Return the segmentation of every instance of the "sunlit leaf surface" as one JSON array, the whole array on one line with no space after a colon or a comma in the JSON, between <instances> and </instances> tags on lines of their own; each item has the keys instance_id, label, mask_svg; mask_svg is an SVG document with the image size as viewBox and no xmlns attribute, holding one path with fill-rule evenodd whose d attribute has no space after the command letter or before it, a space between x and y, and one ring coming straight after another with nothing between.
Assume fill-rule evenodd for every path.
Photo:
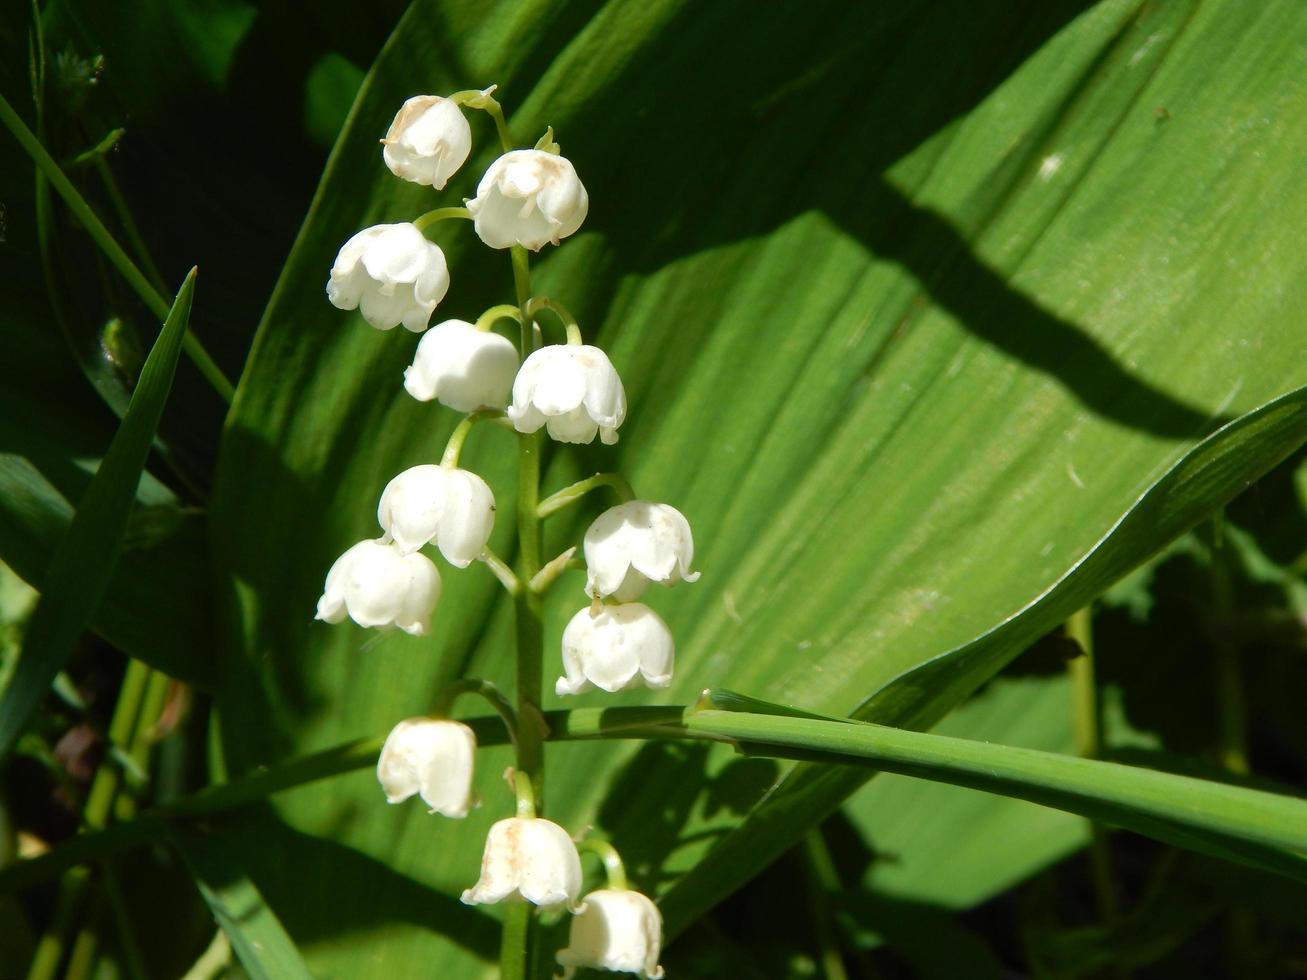
<instances>
[{"instance_id":1,"label":"sunlit leaf surface","mask_svg":"<svg viewBox=\"0 0 1307 980\"><path fill-rule=\"evenodd\" d=\"M702 581L651 597L678 637L677 681L665 700L689 700L708 684L842 714L892 679L987 632L1058 581L1188 449L1224 422L1307 381L1301 350L1302 220L1306 218L1303 11L1297 4L1039 3L1018 20L992 18L982 5L743 4L475 2L414 4L365 83L263 323L225 437L214 500L213 542L231 600L225 616L221 720L227 764L235 770L378 731L426 709L440 684L464 672L511 680L511 619L486 570L449 571L434 639L416 640L312 623L313 604L330 561L358 538L375 535L375 498L400 468L437 458L453 417L409 398L398 384L417 340L401 331L383 335L327 305L322 290L335 249L358 228L460 201L493 155L490 126L477 122L477 154L442 197L393 179L375 143L404 97L499 83L517 141L529 145L551 123L593 199L586 228L538 264L535 287L566 302L624 375L632 409L618 448L553 451L548 488L597 469L621 468L643 496L675 503L694 524ZM295 792L278 802L283 826L240 838L243 862L317 972L360 977L489 970L494 931L454 896L475 877L483 833L509 804L498 778L507 756L488 751L481 761L483 809L458 825L385 803L367 773ZM573 745L550 751L549 812L573 831L593 822L615 837L639 886L662 893L703 857L783 770L696 746ZM440 312L467 318L511 297L507 256L487 254L464 228L444 228L454 285ZM463 461L511 495L514 447L504 432L478 432ZM564 578L547 603L549 637L584 601L578 575ZM1141 561L1173 528L1132 536L1118 563ZM551 554L577 540L585 514L550 525ZM680 924L708 899L694 890L676 899ZM940 683L939 715L970 687ZM800 809L785 815L796 835L814 815ZM511 554L511 529L503 526L494 546Z\"/></svg>"}]
</instances>

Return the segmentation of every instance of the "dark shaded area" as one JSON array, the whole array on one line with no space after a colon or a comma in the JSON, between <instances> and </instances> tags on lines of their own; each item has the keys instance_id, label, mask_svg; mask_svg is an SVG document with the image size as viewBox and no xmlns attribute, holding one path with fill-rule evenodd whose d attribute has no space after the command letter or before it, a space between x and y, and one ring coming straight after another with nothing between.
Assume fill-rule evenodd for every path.
<instances>
[{"instance_id":1,"label":"dark shaded area","mask_svg":"<svg viewBox=\"0 0 1307 980\"><path fill-rule=\"evenodd\" d=\"M161 275L160 290L170 297L192 264L200 268L192 327L231 379L237 379L253 334L313 193L329 146L314 142L312 113L324 111L306 101L312 70L330 54L365 71L407 5L391 0L365 6L329 3L299 9L267 3L256 8L226 0L196 6L144 0L130 18L111 5L55 0L43 6L47 55L44 125L46 146L65 164L118 127L125 132L105 159ZM43 320L64 334L84 372L117 413L122 410L158 324L54 198L49 227L54 283ZM202 496L210 479L224 407L188 360L183 357L162 431L185 491ZM42 282L30 163L5 134L3 155L5 232L0 248L5 264L23 262L29 281ZM30 13L17 8L0 35L0 50L10 52L0 89L32 126L36 123L26 58ZM95 165L72 167L69 174L117 238L149 274L117 213L111 190Z\"/></svg>"},{"instance_id":2,"label":"dark shaded area","mask_svg":"<svg viewBox=\"0 0 1307 980\"><path fill-rule=\"evenodd\" d=\"M207 827L221 847L227 850L238 865L243 865L296 944L309 944L392 923L405 923L435 932L484 959L493 961L498 955L499 922L482 911L391 869L385 864L344 845L293 830L264 808L256 808Z\"/></svg>"},{"instance_id":3,"label":"dark shaded area","mask_svg":"<svg viewBox=\"0 0 1307 980\"><path fill-rule=\"evenodd\" d=\"M1006 159L992 161L992 179L961 216L948 219L912 202L883 175L888 168L973 108L1047 39L1088 5L1079 3L1023 4L1025 15L998 22L983 5L944 2L905 7L835 4L770 7L766 17L745 17L733 3L693 9L694 30L667 29L668 44L634 62L626 77L581 109L565 128L569 153L584 163L588 154L605 162L595 178L588 229L602 231L618 252L617 270L653 271L687 254L767 234L804 213L820 212L880 258L899 264L920 283L924 296L956 317L965 328L1010 356L1054 378L1089 409L1112 420L1169 438L1194 438L1226 421L1157 389L1133 374L1079 326L1048 312L975 255L972 245L1018 184L1030 178L1062 109L1057 105ZM1085 82L1149 31L1159 10L1148 4L1085 71ZM762 55L783 39L783 51L831 51L831 36L847 39L813 65ZM622 105L630 93L658 93L658 105ZM829 138L814 146L794 134L822 130ZM666 105L677 106L674 130L663 121ZM612 140L615 125L630 129L629 141ZM652 174L663 187L657 196L646 193ZM910 328L921 308L907 313L899 332ZM603 134L603 147L588 148L592 134ZM714 39L729 34L734 42L722 49ZM720 24L720 32L704 28L704 16ZM1136 82L1141 90L1151 73L1141 72Z\"/></svg>"},{"instance_id":4,"label":"dark shaded area","mask_svg":"<svg viewBox=\"0 0 1307 980\"><path fill-rule=\"evenodd\" d=\"M708 768L714 745L704 742L648 741L612 779L597 817L597 825L618 847L633 879L651 892L675 876L662 867L672 854L692 840L683 836L690 812L699 807L708 818L721 814L743 815L758 801L779 775L780 765L773 759L733 759L710 777Z\"/></svg>"}]
</instances>

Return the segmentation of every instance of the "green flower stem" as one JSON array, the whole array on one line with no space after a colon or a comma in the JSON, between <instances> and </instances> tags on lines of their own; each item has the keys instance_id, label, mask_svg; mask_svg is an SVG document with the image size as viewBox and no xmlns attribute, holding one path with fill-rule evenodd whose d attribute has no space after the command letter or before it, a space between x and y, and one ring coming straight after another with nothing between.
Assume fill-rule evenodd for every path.
<instances>
[{"instance_id":1,"label":"green flower stem","mask_svg":"<svg viewBox=\"0 0 1307 980\"><path fill-rule=\"evenodd\" d=\"M1226 541L1223 511L1218 510L1206 527L1209 550L1209 579L1211 590L1210 636L1214 653L1220 762L1224 768L1237 775L1250 774L1247 737L1247 714L1239 646L1234 636L1235 610L1229 551ZM1224 922L1226 968L1237 972L1255 958L1256 923L1248 909L1230 908Z\"/></svg>"},{"instance_id":2,"label":"green flower stem","mask_svg":"<svg viewBox=\"0 0 1307 980\"><path fill-rule=\"evenodd\" d=\"M445 207L432 210L421 215L412 222L419 230L424 232L429 227L441 221L456 219L471 220L471 215L466 207Z\"/></svg>"},{"instance_id":3,"label":"green flower stem","mask_svg":"<svg viewBox=\"0 0 1307 980\"><path fill-rule=\"evenodd\" d=\"M148 778L149 754L156 738L154 731L165 709L168 693L172 685L171 677L156 669L150 672L137 721L130 744L124 747L126 751L125 763L131 766L129 788L139 790ZM137 808L137 797L131 793L118 793L113 810L115 820L122 821L130 820L135 815Z\"/></svg>"},{"instance_id":4,"label":"green flower stem","mask_svg":"<svg viewBox=\"0 0 1307 980\"><path fill-rule=\"evenodd\" d=\"M1217 512L1207 527L1209 554L1213 628L1211 632L1215 653L1221 762L1226 769L1241 776L1250 773L1247 743L1247 715L1239 650L1232 637L1235 615L1235 608L1229 562L1229 550L1225 541L1223 512Z\"/></svg>"},{"instance_id":5,"label":"green flower stem","mask_svg":"<svg viewBox=\"0 0 1307 980\"><path fill-rule=\"evenodd\" d=\"M513 151L514 147L500 102L487 95L484 99L485 105L481 107L493 118L502 149L505 153Z\"/></svg>"},{"instance_id":6,"label":"green flower stem","mask_svg":"<svg viewBox=\"0 0 1307 980\"><path fill-rule=\"evenodd\" d=\"M624 503L636 499L632 485L618 473L601 473L577 482L552 494L538 505L537 512L540 518L544 519L582 499L589 492L604 487L608 487L615 491L620 503Z\"/></svg>"},{"instance_id":7,"label":"green flower stem","mask_svg":"<svg viewBox=\"0 0 1307 980\"><path fill-rule=\"evenodd\" d=\"M554 314L564 327L568 345L580 345L584 343L577 320L562 304L548 297L535 297L528 303L525 312L529 319L533 319L541 311L548 310Z\"/></svg>"},{"instance_id":8,"label":"green flower stem","mask_svg":"<svg viewBox=\"0 0 1307 980\"><path fill-rule=\"evenodd\" d=\"M80 869L61 884L56 914L50 929L42 936L28 974L28 980L53 980L74 932L78 928L90 878L89 872ZM127 747L132 743L153 670L142 662L132 658L128 663L108 732L108 740L111 745ZM121 770L107 754L96 772L82 815L83 824L91 831L103 831L121 782ZM87 959L87 933L82 929L75 943L79 962Z\"/></svg>"},{"instance_id":9,"label":"green flower stem","mask_svg":"<svg viewBox=\"0 0 1307 980\"><path fill-rule=\"evenodd\" d=\"M472 429L477 423L485 421L496 421L505 417L504 411L496 409L481 409L467 415L455 428L452 432L442 456L441 465L449 467L457 467L464 443Z\"/></svg>"},{"instance_id":10,"label":"green flower stem","mask_svg":"<svg viewBox=\"0 0 1307 980\"><path fill-rule=\"evenodd\" d=\"M493 683L482 679L466 678L455 682L443 689L434 702L432 712L435 717L447 718L456 700L464 694L474 694L486 700L502 720L511 742L517 743L517 718L512 706Z\"/></svg>"},{"instance_id":11,"label":"green flower stem","mask_svg":"<svg viewBox=\"0 0 1307 980\"><path fill-rule=\"evenodd\" d=\"M603 863L609 889L625 890L629 887L624 864L617 850L609 841L599 838L587 837L578 844L578 851L588 851L599 856Z\"/></svg>"},{"instance_id":12,"label":"green flower stem","mask_svg":"<svg viewBox=\"0 0 1307 980\"><path fill-rule=\"evenodd\" d=\"M810 901L809 908L815 936L818 944L823 974L827 980L848 980L830 901L843 889L837 870L819 826L815 827L803 837L803 854Z\"/></svg>"},{"instance_id":13,"label":"green flower stem","mask_svg":"<svg viewBox=\"0 0 1307 980\"><path fill-rule=\"evenodd\" d=\"M525 901L513 901L507 905L502 931L500 974L501 980L528 980L532 958L531 947L533 939L534 906Z\"/></svg>"},{"instance_id":14,"label":"green flower stem","mask_svg":"<svg viewBox=\"0 0 1307 980\"><path fill-rule=\"evenodd\" d=\"M494 323L502 319L510 319L519 325L521 321L521 309L515 304L501 304L492 307L485 311L477 320L474 325L476 330L483 332L490 332Z\"/></svg>"},{"instance_id":15,"label":"green flower stem","mask_svg":"<svg viewBox=\"0 0 1307 980\"><path fill-rule=\"evenodd\" d=\"M147 665L135 659L129 661L107 736L111 744L127 748L133 741L153 670ZM98 767L84 810L83 819L88 828L99 829L105 825L121 780L121 771L117 766L105 764Z\"/></svg>"},{"instance_id":16,"label":"green flower stem","mask_svg":"<svg viewBox=\"0 0 1307 980\"><path fill-rule=\"evenodd\" d=\"M527 585L528 589L538 594L543 595L558 577L572 566L573 558L577 547L573 546L546 563Z\"/></svg>"},{"instance_id":17,"label":"green flower stem","mask_svg":"<svg viewBox=\"0 0 1307 980\"><path fill-rule=\"evenodd\" d=\"M1082 758L1096 759L1101 757L1103 748L1095 674L1095 660L1092 630L1092 608L1087 606L1074 613L1066 622L1066 635L1080 647L1081 655L1073 658L1068 665L1072 686L1074 730L1077 752ZM1105 926L1110 928L1118 920L1120 913L1116 880L1108 836L1104 827L1096 821L1089 821L1090 842L1089 853L1092 884L1099 916ZM1119 977L1128 976L1123 967L1118 967L1115 974Z\"/></svg>"},{"instance_id":18,"label":"green flower stem","mask_svg":"<svg viewBox=\"0 0 1307 980\"><path fill-rule=\"evenodd\" d=\"M487 547L478 558L485 564L501 583L511 597L516 597L522 589L522 584L510 566L491 550Z\"/></svg>"},{"instance_id":19,"label":"green flower stem","mask_svg":"<svg viewBox=\"0 0 1307 980\"><path fill-rule=\"evenodd\" d=\"M543 638L542 605L540 593L522 587L514 597L516 645L516 670L518 734L514 780L518 790L518 811L521 816L525 789L529 789L531 815L544 811L544 736L547 730L540 705L543 691ZM540 570L542 545L540 520L537 513L541 475L542 432L520 433L517 499L517 523L520 583L530 583ZM523 903L508 908L501 938L501 977L522 980L530 976L535 938L533 906ZM530 263L525 249L515 244L510 251L516 299L520 312L520 354L524 361L535 348L536 331L527 309L530 297ZM500 107L492 100L491 107L506 152L512 146Z\"/></svg>"},{"instance_id":20,"label":"green flower stem","mask_svg":"<svg viewBox=\"0 0 1307 980\"><path fill-rule=\"evenodd\" d=\"M111 130L96 144L62 163L62 168L66 171L74 170L101 160L111 151L126 133L124 128L119 127Z\"/></svg>"},{"instance_id":21,"label":"green flower stem","mask_svg":"<svg viewBox=\"0 0 1307 980\"><path fill-rule=\"evenodd\" d=\"M12 133L42 171L93 240L150 310L162 322L166 320L172 303L155 289L115 239L36 137L4 97L0 94L0 120ZM183 339L183 349L216 392L229 404L233 398L235 389L189 327Z\"/></svg>"},{"instance_id":22,"label":"green flower stem","mask_svg":"<svg viewBox=\"0 0 1307 980\"><path fill-rule=\"evenodd\" d=\"M537 816L535 795L530 774L515 769L512 779L514 792L516 797L516 816L520 818L533 818Z\"/></svg>"}]
</instances>

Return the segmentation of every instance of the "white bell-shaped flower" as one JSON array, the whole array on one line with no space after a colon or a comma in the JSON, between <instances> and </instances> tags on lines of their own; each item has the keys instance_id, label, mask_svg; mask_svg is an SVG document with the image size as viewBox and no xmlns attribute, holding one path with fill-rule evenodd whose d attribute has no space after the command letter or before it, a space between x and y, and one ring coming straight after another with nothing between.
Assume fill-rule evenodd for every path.
<instances>
[{"instance_id":1,"label":"white bell-shaped flower","mask_svg":"<svg viewBox=\"0 0 1307 980\"><path fill-rule=\"evenodd\" d=\"M366 627L397 627L413 635L425 635L429 629L431 616L441 594L440 576L434 564L420 553L405 554L395 545L382 540L366 540L354 545L338 558L327 574L323 595L318 600L316 618L329 623L341 623L347 616L359 625Z\"/></svg>"},{"instance_id":2,"label":"white bell-shaped flower","mask_svg":"<svg viewBox=\"0 0 1307 980\"><path fill-rule=\"evenodd\" d=\"M639 598L651 582L672 586L678 579L694 583L699 577L699 573L690 571L694 548L689 522L678 510L666 504L635 500L613 507L599 516L585 533L583 545L587 569L587 592L593 596L612 596L623 602Z\"/></svg>"},{"instance_id":3,"label":"white bell-shaped flower","mask_svg":"<svg viewBox=\"0 0 1307 980\"><path fill-rule=\"evenodd\" d=\"M427 239L413 223L405 222L373 226L357 233L342 246L332 267L326 290L330 303L343 310L359 309L367 322L377 329L388 330L401 323L410 331L420 333L426 329L432 313L448 291L450 280L444 252Z\"/></svg>"},{"instance_id":4,"label":"white bell-shaped flower","mask_svg":"<svg viewBox=\"0 0 1307 980\"><path fill-rule=\"evenodd\" d=\"M483 856L480 879L473 887L463 892L460 900L466 904L486 904L498 902L516 894L537 905L546 908L564 905L575 909L582 884L582 873L579 855L571 838L561 826L543 818L515 817L499 821L490 828Z\"/></svg>"},{"instance_id":5,"label":"white bell-shaped flower","mask_svg":"<svg viewBox=\"0 0 1307 980\"><path fill-rule=\"evenodd\" d=\"M580 912L571 919L568 946L556 954L557 962L565 968L564 980L571 977L578 966L634 973L653 980L663 977L664 971L658 963L662 942L662 917L654 902L640 892L624 889L600 889L586 895Z\"/></svg>"},{"instance_id":6,"label":"white bell-shaped flower","mask_svg":"<svg viewBox=\"0 0 1307 980\"><path fill-rule=\"evenodd\" d=\"M459 106L450 100L439 96L422 95L409 98L399 110L382 142L384 162L397 177L440 190L467 159L471 146L471 130L468 122Z\"/></svg>"},{"instance_id":7,"label":"white bell-shaped flower","mask_svg":"<svg viewBox=\"0 0 1307 980\"><path fill-rule=\"evenodd\" d=\"M555 688L558 695L578 694L596 687L611 693L636 687L666 688L671 682L674 656L674 644L670 628L653 610L642 604L633 602L580 610L570 621L562 634L562 657L565 676L558 679Z\"/></svg>"},{"instance_id":8,"label":"white bell-shaped flower","mask_svg":"<svg viewBox=\"0 0 1307 980\"><path fill-rule=\"evenodd\" d=\"M388 735L381 751L377 767L377 777L390 804L401 803L418 793L431 810L453 818L464 818L476 803L472 788L474 757L477 744L473 730L459 721L429 718L415 718L399 722Z\"/></svg>"},{"instance_id":9,"label":"white bell-shaped flower","mask_svg":"<svg viewBox=\"0 0 1307 980\"><path fill-rule=\"evenodd\" d=\"M538 252L546 243L556 244L579 229L588 212L588 195L570 161L560 155L537 149L507 151L491 165L478 185L476 197L467 202L477 236L490 247L500 249L517 244Z\"/></svg>"},{"instance_id":10,"label":"white bell-shaped flower","mask_svg":"<svg viewBox=\"0 0 1307 980\"><path fill-rule=\"evenodd\" d=\"M404 385L409 394L421 401L435 400L457 411L468 412L487 407L503 409L507 404L520 361L516 346L503 336L490 332L477 330L473 324L455 319L442 322L428 330L419 341L413 363L404 373Z\"/></svg>"},{"instance_id":11,"label":"white bell-shaped flower","mask_svg":"<svg viewBox=\"0 0 1307 980\"><path fill-rule=\"evenodd\" d=\"M478 474L451 466L424 464L405 470L390 481L382 493L378 508L379 523L402 553L410 554L428 543L434 543L446 560L457 567L466 567L483 553L494 526L495 504L492 490Z\"/></svg>"},{"instance_id":12,"label":"white bell-shaped flower","mask_svg":"<svg viewBox=\"0 0 1307 980\"><path fill-rule=\"evenodd\" d=\"M569 345L544 346L528 356L513 384L512 403L506 411L518 432L531 433L545 425L551 438L566 443L591 443L598 432L604 444L615 444L618 438L616 430L625 419L626 397L620 378L606 354L594 345Z\"/></svg>"}]
</instances>

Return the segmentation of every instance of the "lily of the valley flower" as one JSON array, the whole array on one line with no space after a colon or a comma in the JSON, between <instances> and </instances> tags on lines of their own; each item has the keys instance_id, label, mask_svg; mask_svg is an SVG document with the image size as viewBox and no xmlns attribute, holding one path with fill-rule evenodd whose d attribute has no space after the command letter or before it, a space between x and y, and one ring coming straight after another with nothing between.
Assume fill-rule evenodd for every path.
<instances>
[{"instance_id":1,"label":"lily of the valley flower","mask_svg":"<svg viewBox=\"0 0 1307 980\"><path fill-rule=\"evenodd\" d=\"M415 718L399 722L388 735L380 754L376 774L390 804L402 802L417 794L434 811L453 818L464 818L476 802L472 790L473 762L477 743L472 729L458 721L430 718Z\"/></svg>"},{"instance_id":2,"label":"lily of the valley flower","mask_svg":"<svg viewBox=\"0 0 1307 980\"><path fill-rule=\"evenodd\" d=\"M588 572L586 591L593 596L612 596L623 602L638 598L652 582L672 586L678 579L694 583L699 577L699 573L690 571L694 550L692 534L687 520L678 510L666 504L635 500L613 507L599 516L585 533L583 545Z\"/></svg>"},{"instance_id":3,"label":"lily of the valley flower","mask_svg":"<svg viewBox=\"0 0 1307 980\"><path fill-rule=\"evenodd\" d=\"M596 687L611 693L641 686L665 689L671 682L675 646L670 630L663 620L649 607L635 602L617 605L583 609L574 616L565 628L562 638L562 656L565 675L556 681L557 695L578 694Z\"/></svg>"},{"instance_id":4,"label":"lily of the valley flower","mask_svg":"<svg viewBox=\"0 0 1307 980\"><path fill-rule=\"evenodd\" d=\"M359 625L366 627L397 627L412 635L424 635L429 629L431 616L440 597L441 583L438 571L430 559L418 553L404 555L396 545L380 540L366 540L354 545L338 558L327 574L323 595L318 599L316 618L329 623L341 623L347 616Z\"/></svg>"},{"instance_id":5,"label":"lily of the valley flower","mask_svg":"<svg viewBox=\"0 0 1307 980\"><path fill-rule=\"evenodd\" d=\"M626 417L626 399L621 380L607 355L597 347L579 344L545 346L528 355L513 384L512 404L506 411L518 432L531 433L545 426L551 438L568 443L591 443L598 432L604 444L615 444L618 438L616 430Z\"/></svg>"},{"instance_id":6,"label":"lily of the valley flower","mask_svg":"<svg viewBox=\"0 0 1307 980\"><path fill-rule=\"evenodd\" d=\"M491 165L478 185L476 197L468 201L467 207L473 219L476 234L490 247L500 249L517 244L538 252L546 243L556 244L579 229L588 212L588 195L569 160L541 149L507 151Z\"/></svg>"},{"instance_id":7,"label":"lily of the valley flower","mask_svg":"<svg viewBox=\"0 0 1307 980\"><path fill-rule=\"evenodd\" d=\"M414 224L406 222L373 226L357 233L342 246L332 267L326 293L332 305L344 310L359 308L364 318L376 329L388 330L402 323L408 330L419 333L426 330L433 311L449 290L450 279L444 254L438 246L427 240Z\"/></svg>"},{"instance_id":8,"label":"lily of the valley flower","mask_svg":"<svg viewBox=\"0 0 1307 980\"><path fill-rule=\"evenodd\" d=\"M506 406L520 361L516 347L506 337L490 332L477 330L473 324L455 319L437 324L424 334L418 344L413 364L404 371L404 385L409 394L421 401L435 400L462 413L485 407L502 409Z\"/></svg>"},{"instance_id":9,"label":"lily of the valley flower","mask_svg":"<svg viewBox=\"0 0 1307 980\"><path fill-rule=\"evenodd\" d=\"M571 977L578 966L634 973L655 980L665 975L658 963L662 941L662 917L656 905L645 895L628 889L599 889L585 896L582 910L571 920L568 946L556 955L557 962L565 968L564 980Z\"/></svg>"},{"instance_id":10,"label":"lily of the valley flower","mask_svg":"<svg viewBox=\"0 0 1307 980\"><path fill-rule=\"evenodd\" d=\"M516 894L544 909L564 905L575 909L582 884L581 863L575 844L561 826L543 818L515 817L499 821L490 827L483 856L480 879L473 887L463 892L460 900L466 904L486 904L498 902Z\"/></svg>"},{"instance_id":11,"label":"lily of the valley flower","mask_svg":"<svg viewBox=\"0 0 1307 980\"><path fill-rule=\"evenodd\" d=\"M440 190L467 159L471 146L471 127L458 105L444 97L423 95L410 98L401 107L382 142L384 162L397 177Z\"/></svg>"},{"instance_id":12,"label":"lily of the valley flower","mask_svg":"<svg viewBox=\"0 0 1307 980\"><path fill-rule=\"evenodd\" d=\"M466 567L483 553L494 526L495 504L492 492L484 480L474 473L451 466L424 464L405 470L388 483L379 501L378 520L401 553L410 554L428 543L434 543L446 560L457 567Z\"/></svg>"}]
</instances>

